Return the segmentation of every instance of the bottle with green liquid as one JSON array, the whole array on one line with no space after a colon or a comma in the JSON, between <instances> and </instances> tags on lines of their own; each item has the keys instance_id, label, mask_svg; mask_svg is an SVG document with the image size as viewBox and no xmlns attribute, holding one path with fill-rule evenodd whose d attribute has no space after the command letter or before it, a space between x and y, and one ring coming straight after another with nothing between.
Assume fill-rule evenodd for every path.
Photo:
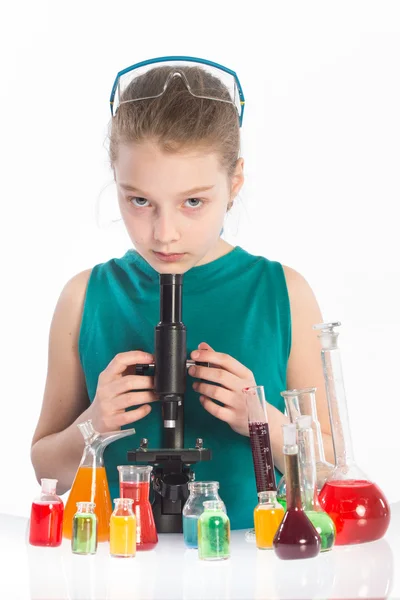
<instances>
[{"instance_id":1,"label":"bottle with green liquid","mask_svg":"<svg viewBox=\"0 0 400 600\"><path fill-rule=\"evenodd\" d=\"M300 473L300 483L303 508L307 516L314 526L321 538L321 552L325 552L332 549L336 536L336 529L333 521L329 515L323 510L319 502L318 496L316 466L312 425L312 421L311 416L301 416L296 418L296 423L298 438Z\"/></svg>"},{"instance_id":2,"label":"bottle with green liquid","mask_svg":"<svg viewBox=\"0 0 400 600\"><path fill-rule=\"evenodd\" d=\"M205 560L221 560L229 558L230 554L230 521L227 515L224 511L225 507L222 501L211 500L203 502L204 510L198 520L198 554L200 559Z\"/></svg>"}]
</instances>

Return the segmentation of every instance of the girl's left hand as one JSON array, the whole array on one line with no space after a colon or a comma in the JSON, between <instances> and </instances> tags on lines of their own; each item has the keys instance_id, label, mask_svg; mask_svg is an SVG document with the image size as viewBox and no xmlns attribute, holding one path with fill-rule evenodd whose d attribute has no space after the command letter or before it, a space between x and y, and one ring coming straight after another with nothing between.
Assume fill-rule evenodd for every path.
<instances>
[{"instance_id":1,"label":"girl's left hand","mask_svg":"<svg viewBox=\"0 0 400 600\"><path fill-rule=\"evenodd\" d=\"M249 436L247 409L245 398L242 392L243 388L256 385L253 373L236 359L226 354L216 352L205 342L198 345L198 351L191 352L191 358L199 362L210 362L214 367L194 366L190 367L188 372L191 376L220 384L222 387L203 382L195 382L192 387L201 394L200 401L203 407L211 414L229 424L233 430L242 435ZM224 406L217 405L213 400L220 402Z\"/></svg>"}]
</instances>

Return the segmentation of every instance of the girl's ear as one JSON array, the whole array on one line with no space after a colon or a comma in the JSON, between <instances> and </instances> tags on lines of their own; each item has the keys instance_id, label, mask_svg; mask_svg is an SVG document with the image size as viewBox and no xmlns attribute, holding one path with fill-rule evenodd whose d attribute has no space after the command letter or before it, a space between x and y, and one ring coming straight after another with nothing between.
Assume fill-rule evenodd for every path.
<instances>
[{"instance_id":1,"label":"girl's ear","mask_svg":"<svg viewBox=\"0 0 400 600\"><path fill-rule=\"evenodd\" d=\"M244 159L240 157L237 161L234 173L232 177L231 183L231 187L230 202L228 207L228 211L231 206L233 202L233 200L238 194L243 185L244 181L244 175L243 171L244 167Z\"/></svg>"}]
</instances>

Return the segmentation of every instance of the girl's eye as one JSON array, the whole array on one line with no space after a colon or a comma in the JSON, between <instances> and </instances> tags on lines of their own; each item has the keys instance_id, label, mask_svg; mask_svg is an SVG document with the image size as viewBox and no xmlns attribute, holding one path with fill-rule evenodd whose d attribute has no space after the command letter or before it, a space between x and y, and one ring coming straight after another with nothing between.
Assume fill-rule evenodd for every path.
<instances>
[{"instance_id":1,"label":"girl's eye","mask_svg":"<svg viewBox=\"0 0 400 600\"><path fill-rule=\"evenodd\" d=\"M144 199L146 198L137 197L128 198L130 199L128 200L135 206L139 207L143 207L147 206L148 200Z\"/></svg>"},{"instance_id":2,"label":"girl's eye","mask_svg":"<svg viewBox=\"0 0 400 600\"><path fill-rule=\"evenodd\" d=\"M191 207L191 208L195 208L199 207L199 206L204 203L199 199L197 198L191 198L187 200L186 199L185 205ZM187 203L189 204L186 204Z\"/></svg>"}]
</instances>

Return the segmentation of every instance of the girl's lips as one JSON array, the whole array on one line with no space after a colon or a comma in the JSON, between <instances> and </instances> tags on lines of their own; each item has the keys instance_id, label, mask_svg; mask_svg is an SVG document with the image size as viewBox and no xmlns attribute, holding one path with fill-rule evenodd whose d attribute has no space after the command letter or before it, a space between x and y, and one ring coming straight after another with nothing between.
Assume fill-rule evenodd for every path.
<instances>
[{"instance_id":1,"label":"girl's lips","mask_svg":"<svg viewBox=\"0 0 400 600\"><path fill-rule=\"evenodd\" d=\"M166 262L174 262L178 261L184 257L184 253L177 254L165 254L154 251L154 253L159 260Z\"/></svg>"}]
</instances>

